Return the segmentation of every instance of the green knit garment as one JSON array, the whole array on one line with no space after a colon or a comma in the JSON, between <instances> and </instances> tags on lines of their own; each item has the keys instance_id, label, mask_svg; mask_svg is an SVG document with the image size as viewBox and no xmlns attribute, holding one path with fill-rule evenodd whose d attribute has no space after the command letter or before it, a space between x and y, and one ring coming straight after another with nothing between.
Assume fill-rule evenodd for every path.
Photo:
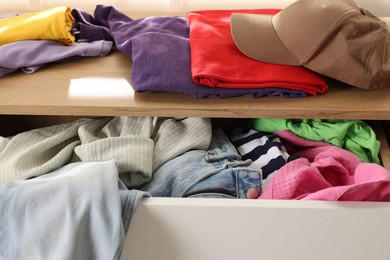
<instances>
[{"instance_id":1,"label":"green knit garment","mask_svg":"<svg viewBox=\"0 0 390 260\"><path fill-rule=\"evenodd\" d=\"M376 138L376 134L370 126L366 122L358 120L343 120L331 119L327 120L317 119L296 119L262 118L253 120L253 128L259 131L272 133L277 131L288 130L303 138L314 141L322 141L347 150L355 154L364 162L369 162L380 163L379 155L380 143Z\"/></svg>"}]
</instances>

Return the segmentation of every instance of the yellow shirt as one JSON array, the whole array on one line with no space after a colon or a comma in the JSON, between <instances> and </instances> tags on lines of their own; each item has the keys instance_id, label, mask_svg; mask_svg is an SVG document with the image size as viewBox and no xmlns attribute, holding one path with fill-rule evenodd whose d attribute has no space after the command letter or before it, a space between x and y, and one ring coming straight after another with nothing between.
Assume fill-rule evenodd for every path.
<instances>
[{"instance_id":1,"label":"yellow shirt","mask_svg":"<svg viewBox=\"0 0 390 260\"><path fill-rule=\"evenodd\" d=\"M67 45L70 45L74 43L75 39L71 32L74 19L72 15L69 7L65 6L56 7L17 16L0 19L0 45L23 40L53 40L62 42Z\"/></svg>"}]
</instances>

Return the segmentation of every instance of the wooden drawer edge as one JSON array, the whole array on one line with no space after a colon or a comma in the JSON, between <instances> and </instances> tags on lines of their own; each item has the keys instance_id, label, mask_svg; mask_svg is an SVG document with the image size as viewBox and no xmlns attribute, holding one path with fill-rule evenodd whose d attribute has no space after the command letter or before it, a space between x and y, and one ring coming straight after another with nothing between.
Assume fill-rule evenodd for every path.
<instances>
[{"instance_id":1,"label":"wooden drawer edge","mask_svg":"<svg viewBox=\"0 0 390 260\"><path fill-rule=\"evenodd\" d=\"M390 215L390 203L305 201L234 200L216 199L161 198L146 198L134 213L124 244L121 260L148 260L152 259L169 260L175 259L186 260L243 259L279 259L300 260L305 259L328 260L343 260L347 259L362 260L370 259L381 260L390 259L390 249L388 245L390 228L388 222Z\"/></svg>"},{"instance_id":2,"label":"wooden drawer edge","mask_svg":"<svg viewBox=\"0 0 390 260\"><path fill-rule=\"evenodd\" d=\"M381 142L380 153L380 157L382 165L388 170L390 170L390 149L389 142L386 136L385 131L385 127L381 121L373 121L371 125L375 132L377 136L377 139Z\"/></svg>"}]
</instances>

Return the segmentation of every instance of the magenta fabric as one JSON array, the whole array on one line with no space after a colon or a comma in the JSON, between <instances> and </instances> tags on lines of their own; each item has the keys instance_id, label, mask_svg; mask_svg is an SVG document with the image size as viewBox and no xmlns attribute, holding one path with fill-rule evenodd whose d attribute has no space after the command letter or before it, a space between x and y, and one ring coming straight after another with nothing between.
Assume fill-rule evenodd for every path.
<instances>
[{"instance_id":1,"label":"magenta fabric","mask_svg":"<svg viewBox=\"0 0 390 260\"><path fill-rule=\"evenodd\" d=\"M304 91L309 94L314 95L325 92L328 88L327 84L323 76L310 71L301 66L291 66L272 64L254 60L241 53L235 44L231 35L230 26L230 17L232 13L251 13L274 14L280 11L275 9L262 9L258 10L208 10L189 12L187 16L190 26L191 65L192 77L196 83L212 87L235 88L252 88L279 87Z\"/></svg>"},{"instance_id":2,"label":"magenta fabric","mask_svg":"<svg viewBox=\"0 0 390 260\"><path fill-rule=\"evenodd\" d=\"M277 132L274 133L279 136L291 155L298 155L302 157L286 164L274 175L270 183L266 187L258 199L279 199L312 200L347 201L390 201L390 172L380 165L372 163L363 163L357 156L350 152L341 148L326 143L309 141L297 136L288 130Z\"/></svg>"}]
</instances>

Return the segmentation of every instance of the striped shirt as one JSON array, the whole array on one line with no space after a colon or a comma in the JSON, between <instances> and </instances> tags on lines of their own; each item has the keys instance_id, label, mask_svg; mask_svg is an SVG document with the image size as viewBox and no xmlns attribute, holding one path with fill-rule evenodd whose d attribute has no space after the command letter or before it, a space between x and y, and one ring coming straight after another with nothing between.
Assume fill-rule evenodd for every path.
<instances>
[{"instance_id":1,"label":"striped shirt","mask_svg":"<svg viewBox=\"0 0 390 260\"><path fill-rule=\"evenodd\" d=\"M234 133L231 138L232 143L244 160L249 159L253 162L249 167L257 169L262 173L263 181L263 189L268 184L274 173L288 162L293 159L287 152L280 140L276 135L267 135L261 132L251 129L247 130L241 129L235 129Z\"/></svg>"}]
</instances>

